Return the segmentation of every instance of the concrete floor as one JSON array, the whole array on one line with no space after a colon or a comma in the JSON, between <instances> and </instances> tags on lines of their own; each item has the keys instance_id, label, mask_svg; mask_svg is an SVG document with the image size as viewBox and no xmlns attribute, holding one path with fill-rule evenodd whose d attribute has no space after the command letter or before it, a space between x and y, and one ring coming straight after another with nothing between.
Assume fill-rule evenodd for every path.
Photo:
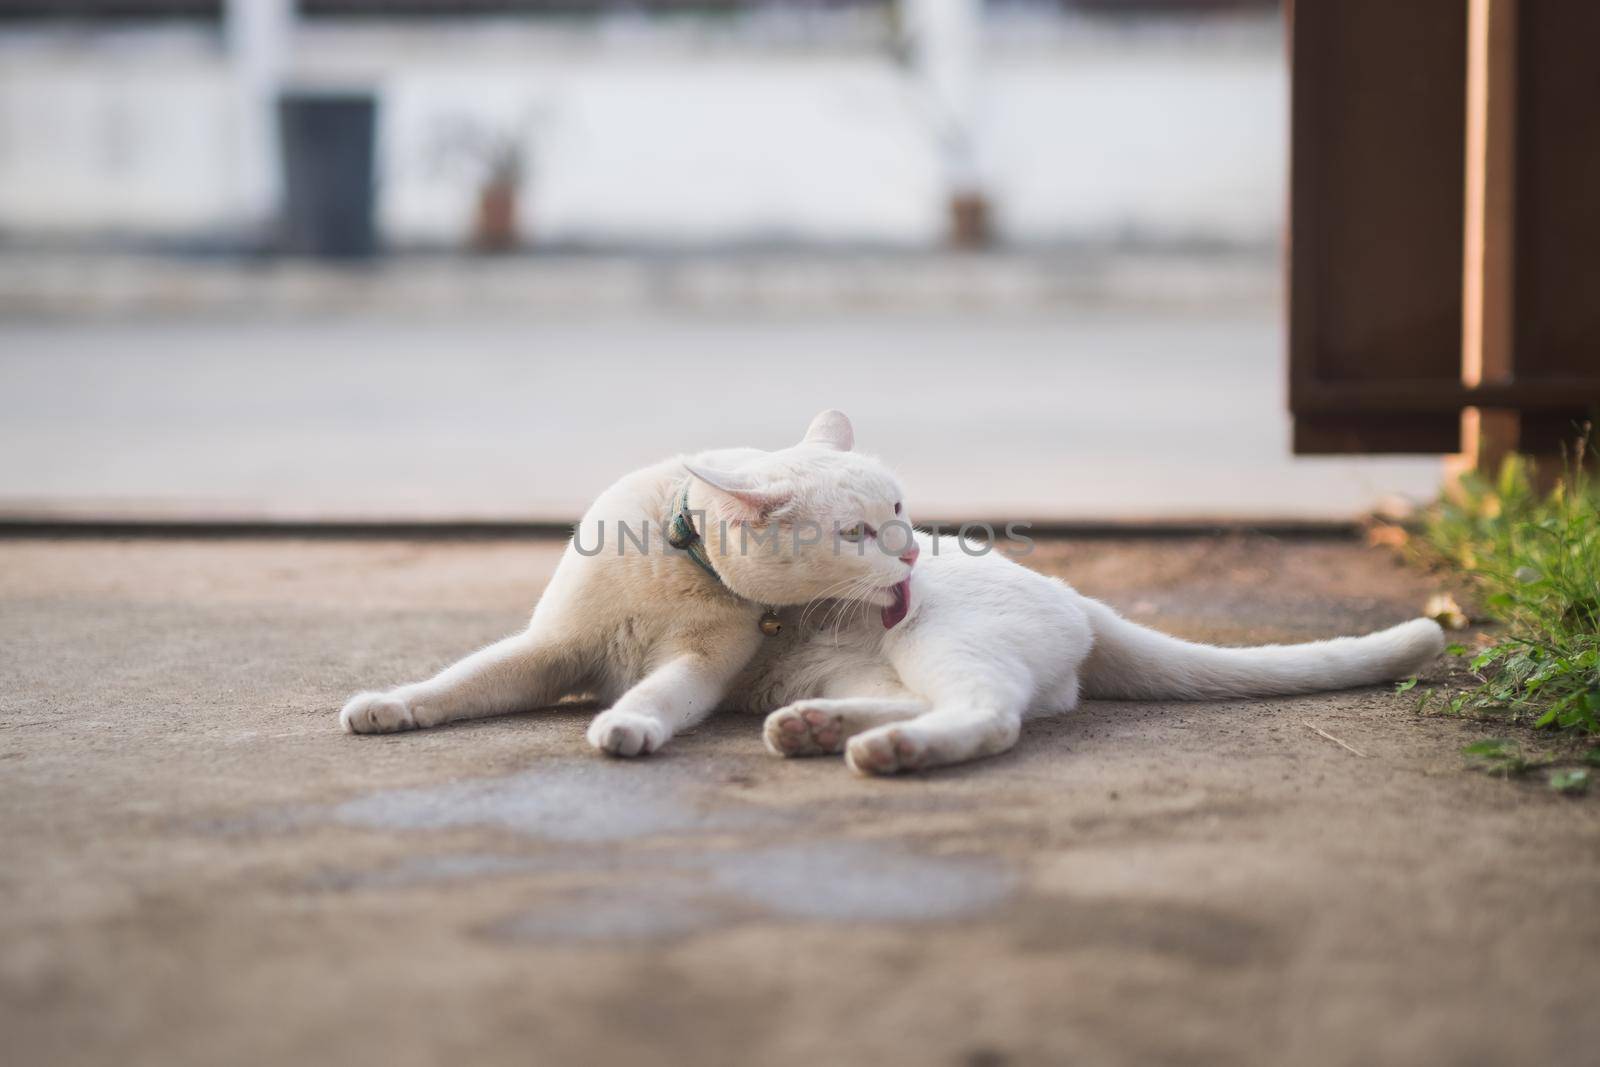
<instances>
[{"instance_id":1,"label":"concrete floor","mask_svg":"<svg viewBox=\"0 0 1600 1067\"><path fill-rule=\"evenodd\" d=\"M519 625L556 558L548 543L3 541L0 553L0 1033L12 1064L1040 1063L1457 1064L1584 1062L1600 1044L1600 804L1464 771L1456 750L1486 728L1414 713L1413 701L1380 689L1278 701L1089 705L1071 717L1031 724L1015 752L977 765L893 781L855 779L834 759L780 762L761 749L757 719L714 720L643 763L606 762L584 749L585 710L547 711L380 739L339 733L334 711L353 689L411 678ZM1190 636L1248 642L1366 630L1415 614L1431 582L1354 544L1223 540L1047 543L1032 561L1133 613ZM1308 723L1350 742L1365 759L1321 738Z\"/></svg>"}]
</instances>

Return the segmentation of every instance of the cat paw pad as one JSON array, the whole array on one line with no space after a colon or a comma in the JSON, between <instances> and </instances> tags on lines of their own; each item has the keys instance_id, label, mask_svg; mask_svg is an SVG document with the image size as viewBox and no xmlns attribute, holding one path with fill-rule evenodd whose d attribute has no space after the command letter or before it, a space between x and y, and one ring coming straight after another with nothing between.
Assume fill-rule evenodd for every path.
<instances>
[{"instance_id":1,"label":"cat paw pad","mask_svg":"<svg viewBox=\"0 0 1600 1067\"><path fill-rule=\"evenodd\" d=\"M843 716L801 703L788 706L772 713L765 721L763 736L767 748L776 755L788 757L838 753L843 750L845 741Z\"/></svg>"},{"instance_id":2,"label":"cat paw pad","mask_svg":"<svg viewBox=\"0 0 1600 1067\"><path fill-rule=\"evenodd\" d=\"M602 713L593 720L587 732L587 740L597 750L607 755L630 757L650 754L658 750L667 740L666 729L658 720L634 713L614 710Z\"/></svg>"},{"instance_id":3,"label":"cat paw pad","mask_svg":"<svg viewBox=\"0 0 1600 1067\"><path fill-rule=\"evenodd\" d=\"M846 760L852 770L865 775L886 775L920 769L925 763L926 747L902 727L891 726L868 731L850 739L846 749Z\"/></svg>"},{"instance_id":4,"label":"cat paw pad","mask_svg":"<svg viewBox=\"0 0 1600 1067\"><path fill-rule=\"evenodd\" d=\"M387 694L370 692L359 694L346 703L340 713L340 723L347 732L361 734L390 733L413 729L417 726L412 710L404 700Z\"/></svg>"}]
</instances>

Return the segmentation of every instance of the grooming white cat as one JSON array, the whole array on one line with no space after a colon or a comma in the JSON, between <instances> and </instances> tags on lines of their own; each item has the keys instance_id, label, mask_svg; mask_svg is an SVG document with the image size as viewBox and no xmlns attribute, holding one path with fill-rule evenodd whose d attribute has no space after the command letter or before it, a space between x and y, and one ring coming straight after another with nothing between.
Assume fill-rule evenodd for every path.
<instances>
[{"instance_id":1,"label":"grooming white cat","mask_svg":"<svg viewBox=\"0 0 1600 1067\"><path fill-rule=\"evenodd\" d=\"M765 744L783 757L843 752L857 772L883 774L950 764L1003 752L1015 744L1026 715L1069 712L1082 697L1208 699L1300 693L1380 683L1412 675L1443 650L1439 625L1422 618L1370 635L1297 645L1234 649L1191 644L1133 624L1058 580L1034 573L995 551L972 554L953 538L910 537L900 485L880 461L852 452L853 430L842 412L818 415L799 445L776 452L737 448L666 461L627 476L605 492L584 516L526 630L471 655L426 681L351 698L339 718L352 733L383 733L548 706L567 694L589 694L610 707L595 718L586 735L595 749L617 756L648 755L719 708L766 713ZM675 513L691 512L714 574L662 538ZM624 522L636 534L648 524L648 546L617 537Z\"/></svg>"}]
</instances>

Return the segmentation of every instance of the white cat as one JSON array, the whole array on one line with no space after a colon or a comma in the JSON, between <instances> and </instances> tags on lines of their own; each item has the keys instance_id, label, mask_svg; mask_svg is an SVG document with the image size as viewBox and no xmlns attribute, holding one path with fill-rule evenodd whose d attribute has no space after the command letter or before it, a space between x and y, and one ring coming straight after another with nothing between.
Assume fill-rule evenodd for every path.
<instances>
[{"instance_id":1,"label":"white cat","mask_svg":"<svg viewBox=\"0 0 1600 1067\"><path fill-rule=\"evenodd\" d=\"M883 774L939 766L1003 752L1015 744L1025 715L1070 712L1081 698L1196 699L1290 694L1374 684L1411 675L1443 650L1440 626L1421 618L1372 635L1298 645L1235 649L1193 644L1134 625L1105 606L982 546L911 533L899 483L880 461L852 452L853 430L842 412L817 415L800 445L774 452L740 448L672 459L629 475L606 491L583 518L526 630L471 655L429 680L349 700L339 718L352 733L382 733L547 706L570 694L589 694L610 707L595 718L586 735L596 750L618 756L647 755L718 708L766 713L766 746L783 757L843 752L856 772Z\"/></svg>"}]
</instances>

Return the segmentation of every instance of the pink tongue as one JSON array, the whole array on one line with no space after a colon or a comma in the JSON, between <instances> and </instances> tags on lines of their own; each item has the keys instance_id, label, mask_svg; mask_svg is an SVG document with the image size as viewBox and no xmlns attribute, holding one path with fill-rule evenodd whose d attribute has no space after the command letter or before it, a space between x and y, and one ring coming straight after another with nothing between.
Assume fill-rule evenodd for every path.
<instances>
[{"instance_id":1,"label":"pink tongue","mask_svg":"<svg viewBox=\"0 0 1600 1067\"><path fill-rule=\"evenodd\" d=\"M909 578L891 588L895 599L892 604L882 609L882 621L885 629L891 629L905 618L908 613L910 604L910 580Z\"/></svg>"}]
</instances>

